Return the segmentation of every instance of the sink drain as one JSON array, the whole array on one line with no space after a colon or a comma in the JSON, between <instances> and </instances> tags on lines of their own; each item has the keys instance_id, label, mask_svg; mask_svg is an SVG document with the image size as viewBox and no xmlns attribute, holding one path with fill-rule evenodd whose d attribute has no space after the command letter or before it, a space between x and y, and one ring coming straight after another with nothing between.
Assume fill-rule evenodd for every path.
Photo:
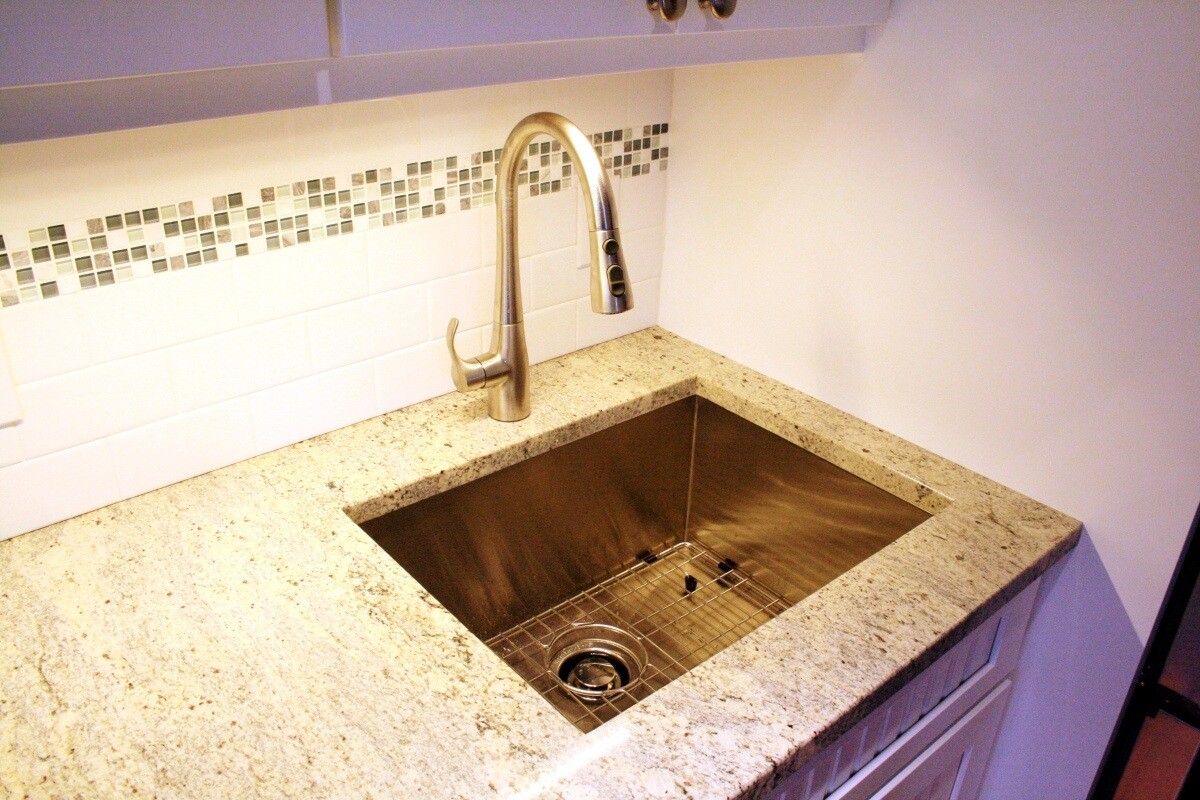
<instances>
[{"instance_id":1,"label":"sink drain","mask_svg":"<svg viewBox=\"0 0 1200 800\"><path fill-rule=\"evenodd\" d=\"M601 623L575 623L552 640L547 652L548 669L568 691L587 702L597 702L626 690L639 680L647 662L646 650L637 637L615 626Z\"/></svg>"}]
</instances>

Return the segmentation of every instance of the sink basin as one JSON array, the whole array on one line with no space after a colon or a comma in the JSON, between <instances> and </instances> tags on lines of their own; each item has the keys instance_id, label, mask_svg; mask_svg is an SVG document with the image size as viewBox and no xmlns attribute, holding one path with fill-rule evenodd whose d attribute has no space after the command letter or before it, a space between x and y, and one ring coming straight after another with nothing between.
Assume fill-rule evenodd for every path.
<instances>
[{"instance_id":1,"label":"sink basin","mask_svg":"<svg viewBox=\"0 0 1200 800\"><path fill-rule=\"evenodd\" d=\"M689 397L435 496L363 523L362 527L398 563L580 730L591 731L779 614L930 517L927 512L703 398Z\"/></svg>"}]
</instances>

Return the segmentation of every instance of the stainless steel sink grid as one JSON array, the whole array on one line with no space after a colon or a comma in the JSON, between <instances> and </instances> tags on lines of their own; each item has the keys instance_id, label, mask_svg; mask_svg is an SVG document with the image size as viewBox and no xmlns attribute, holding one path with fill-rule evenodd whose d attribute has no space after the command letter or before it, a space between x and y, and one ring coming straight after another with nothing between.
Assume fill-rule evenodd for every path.
<instances>
[{"instance_id":1,"label":"stainless steel sink grid","mask_svg":"<svg viewBox=\"0 0 1200 800\"><path fill-rule=\"evenodd\" d=\"M472 633L485 642L581 730L589 731L677 678L884 547L931 514L704 399L692 397L668 405L362 524L369 535ZM586 622L614 628L581 632L572 626ZM590 637L578 651L569 648Z\"/></svg>"},{"instance_id":2,"label":"stainless steel sink grid","mask_svg":"<svg viewBox=\"0 0 1200 800\"><path fill-rule=\"evenodd\" d=\"M611 719L787 609L788 603L754 582L717 555L696 543L683 542L521 623L485 642L574 725L586 732ZM554 668L553 643L564 632L581 622L599 622L637 633L648 655L640 679L599 698L583 697L566 686ZM687 575L697 578L694 590L687 591Z\"/></svg>"}]
</instances>

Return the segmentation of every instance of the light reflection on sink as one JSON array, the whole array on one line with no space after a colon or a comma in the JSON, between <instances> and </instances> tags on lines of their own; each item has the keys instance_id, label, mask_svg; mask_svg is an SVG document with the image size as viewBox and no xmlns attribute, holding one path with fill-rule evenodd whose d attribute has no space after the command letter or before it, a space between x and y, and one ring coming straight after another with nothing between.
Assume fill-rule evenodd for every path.
<instances>
[{"instance_id":1,"label":"light reflection on sink","mask_svg":"<svg viewBox=\"0 0 1200 800\"><path fill-rule=\"evenodd\" d=\"M581 730L590 731L769 620L929 518L930 514L702 398L690 397L362 524L375 541L478 637L483 640ZM645 648L645 663L602 636L578 633L584 622L618 628Z\"/></svg>"}]
</instances>

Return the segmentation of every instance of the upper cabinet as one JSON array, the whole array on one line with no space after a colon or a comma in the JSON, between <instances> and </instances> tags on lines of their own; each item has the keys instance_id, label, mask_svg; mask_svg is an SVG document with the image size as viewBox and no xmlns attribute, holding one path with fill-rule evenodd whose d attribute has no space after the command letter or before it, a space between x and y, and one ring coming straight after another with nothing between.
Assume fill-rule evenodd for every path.
<instances>
[{"instance_id":1,"label":"upper cabinet","mask_svg":"<svg viewBox=\"0 0 1200 800\"><path fill-rule=\"evenodd\" d=\"M464 87L714 63L862 51L867 30L886 21L890 0L740 0L733 15L720 21L692 0L678 22L666 23L641 0L458 0L449 4L422 0L207 0L201 4L126 0L98 5L77 0L0 1L0 142L14 142Z\"/></svg>"},{"instance_id":2,"label":"upper cabinet","mask_svg":"<svg viewBox=\"0 0 1200 800\"><path fill-rule=\"evenodd\" d=\"M272 0L250 4L241 0L205 0L201 2L164 2L152 0L122 0L100 3L83 0L0 0L0 86L7 87L94 80L322 58L330 54L325 0Z\"/></svg>"},{"instance_id":3,"label":"upper cabinet","mask_svg":"<svg viewBox=\"0 0 1200 800\"><path fill-rule=\"evenodd\" d=\"M558 0L554 2L523 0L440 3L423 0L339 0L329 3L336 27L341 31L341 52L346 55L364 55L428 49L621 37L662 37L675 35L873 25L887 17L888 1L858 2L851 0L742 0L728 18L720 21L699 6L699 0L689 0L679 21L670 24L648 9L645 0Z\"/></svg>"}]
</instances>

